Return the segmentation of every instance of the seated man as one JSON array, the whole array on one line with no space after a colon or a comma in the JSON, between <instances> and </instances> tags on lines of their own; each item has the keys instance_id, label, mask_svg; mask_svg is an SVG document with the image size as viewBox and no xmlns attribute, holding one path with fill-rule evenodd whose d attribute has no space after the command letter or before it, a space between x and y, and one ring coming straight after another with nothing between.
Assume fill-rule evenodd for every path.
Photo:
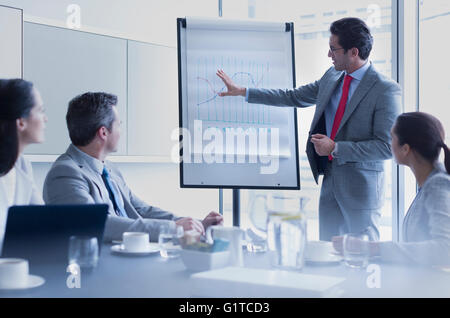
<instances>
[{"instance_id":1,"label":"seated man","mask_svg":"<svg viewBox=\"0 0 450 318\"><path fill-rule=\"evenodd\" d=\"M157 241L160 227L163 223L168 223L174 227L178 225L187 230L195 230L203 234L208 226L222 223L223 219L221 215L215 212L210 212L202 222L191 218L178 218L166 211L148 205L139 199L127 186L124 179L118 169L104 159L111 153L117 151L120 134L120 121L117 109L117 96L104 93L85 93L70 101L66 118L70 137L72 143L64 154L55 161L46 178L44 185L43 196L46 204L84 204L105 203L109 205L109 213L105 227L104 241L121 240L123 232L131 231L148 232L152 241Z\"/></svg>"}]
</instances>

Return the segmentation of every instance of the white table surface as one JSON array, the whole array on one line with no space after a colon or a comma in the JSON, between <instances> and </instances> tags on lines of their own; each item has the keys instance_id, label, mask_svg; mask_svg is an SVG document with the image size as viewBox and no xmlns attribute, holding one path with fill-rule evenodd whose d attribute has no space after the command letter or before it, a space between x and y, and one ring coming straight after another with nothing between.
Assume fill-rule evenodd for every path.
<instances>
[{"instance_id":1,"label":"white table surface","mask_svg":"<svg viewBox=\"0 0 450 318\"><path fill-rule=\"evenodd\" d=\"M42 276L47 282L39 288L20 291L0 291L0 297L107 297L181 298L190 297L208 297L214 288L214 297L233 297L230 291L225 289L218 292L213 285L200 291L194 290L191 277L194 272L188 271L180 258L165 260L158 254L146 256L124 256L111 253L110 249L111 245L103 245L98 266L90 272L81 271L81 288L67 288L66 281L69 275L66 271L66 266L56 265L37 266L30 263L30 274ZM343 264L319 266L306 263L301 273L313 275L320 275L342 277L346 279L336 287L336 292L333 297L367 297L371 298L386 297L450 297L450 273L434 269L412 266L408 267L397 265L379 263L380 267L380 282L381 288L368 288L366 281L371 274L363 270L350 269ZM257 254L244 252L244 263L246 268L272 269L267 253ZM242 288L239 297L275 297L271 293L255 295Z\"/></svg>"}]
</instances>

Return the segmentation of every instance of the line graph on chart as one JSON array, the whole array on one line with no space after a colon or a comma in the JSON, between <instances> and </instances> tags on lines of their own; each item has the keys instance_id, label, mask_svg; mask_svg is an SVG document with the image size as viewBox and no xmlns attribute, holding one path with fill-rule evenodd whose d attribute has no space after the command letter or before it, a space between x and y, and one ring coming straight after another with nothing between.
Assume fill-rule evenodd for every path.
<instances>
[{"instance_id":1,"label":"line graph on chart","mask_svg":"<svg viewBox=\"0 0 450 318\"><path fill-rule=\"evenodd\" d=\"M265 62L234 57L207 57L203 56L196 59L196 64L193 68L194 72L191 73L190 82L193 87L190 89L193 98L190 106L195 108L195 120L209 121L213 126L215 124L221 126L225 124L257 125L266 126L273 124L272 111L270 106L254 104L248 104L243 97L221 97L217 94L228 91L226 86L216 74L217 69L223 69L237 85L250 88L262 88L270 86L270 78L271 66L269 62Z\"/></svg>"},{"instance_id":2,"label":"line graph on chart","mask_svg":"<svg viewBox=\"0 0 450 318\"><path fill-rule=\"evenodd\" d=\"M268 58L262 55L236 54L232 56L213 52L209 54L192 52L188 59L187 81L188 103L188 127L194 131L199 128L194 124L201 122L202 135L210 128L218 129L224 135L231 129L245 133L252 131L267 131L267 140L277 138L279 146L279 156L290 157L290 140L287 134L288 130L283 128L288 125L290 113L287 108L258 104L247 103L243 96L230 96L222 97L218 94L228 91L226 85L216 74L218 69L222 69L239 86L250 88L272 88L281 86L280 79L285 77L281 67L282 63L278 60ZM236 148L236 153L249 153L254 150L249 143L250 137L246 136L247 141L244 148Z\"/></svg>"}]
</instances>

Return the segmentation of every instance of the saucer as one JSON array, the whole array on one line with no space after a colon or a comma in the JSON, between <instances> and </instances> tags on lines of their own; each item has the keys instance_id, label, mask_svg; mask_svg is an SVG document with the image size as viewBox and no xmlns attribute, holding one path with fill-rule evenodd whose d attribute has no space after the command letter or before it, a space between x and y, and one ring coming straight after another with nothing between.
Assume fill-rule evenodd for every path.
<instances>
[{"instance_id":1,"label":"saucer","mask_svg":"<svg viewBox=\"0 0 450 318\"><path fill-rule=\"evenodd\" d=\"M117 253L129 255L146 255L155 253L159 253L160 249L159 244L157 243L150 243L147 245L147 249L139 252L133 252L126 250L122 244L115 245L111 247L111 251Z\"/></svg>"},{"instance_id":2,"label":"saucer","mask_svg":"<svg viewBox=\"0 0 450 318\"><path fill-rule=\"evenodd\" d=\"M38 287L44 284L45 283L45 279L39 276L33 275L29 275L28 277L28 281L27 286L19 287L4 288L0 287L0 289L1 291L6 290L22 290L34 288Z\"/></svg>"},{"instance_id":3,"label":"saucer","mask_svg":"<svg viewBox=\"0 0 450 318\"><path fill-rule=\"evenodd\" d=\"M342 258L342 256L338 255L333 254L335 253L330 253L329 255L324 258L325 257L315 258L305 258L306 263L321 265L336 264L341 262Z\"/></svg>"}]
</instances>

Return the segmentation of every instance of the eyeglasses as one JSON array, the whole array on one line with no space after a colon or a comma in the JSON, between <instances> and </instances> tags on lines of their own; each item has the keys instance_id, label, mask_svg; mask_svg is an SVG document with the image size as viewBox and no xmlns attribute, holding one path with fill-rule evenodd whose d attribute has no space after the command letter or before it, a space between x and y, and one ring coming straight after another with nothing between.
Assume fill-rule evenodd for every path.
<instances>
[{"instance_id":1,"label":"eyeglasses","mask_svg":"<svg viewBox=\"0 0 450 318\"><path fill-rule=\"evenodd\" d=\"M343 50L345 48L334 48L330 47L329 50L329 51L333 53L339 50Z\"/></svg>"}]
</instances>

